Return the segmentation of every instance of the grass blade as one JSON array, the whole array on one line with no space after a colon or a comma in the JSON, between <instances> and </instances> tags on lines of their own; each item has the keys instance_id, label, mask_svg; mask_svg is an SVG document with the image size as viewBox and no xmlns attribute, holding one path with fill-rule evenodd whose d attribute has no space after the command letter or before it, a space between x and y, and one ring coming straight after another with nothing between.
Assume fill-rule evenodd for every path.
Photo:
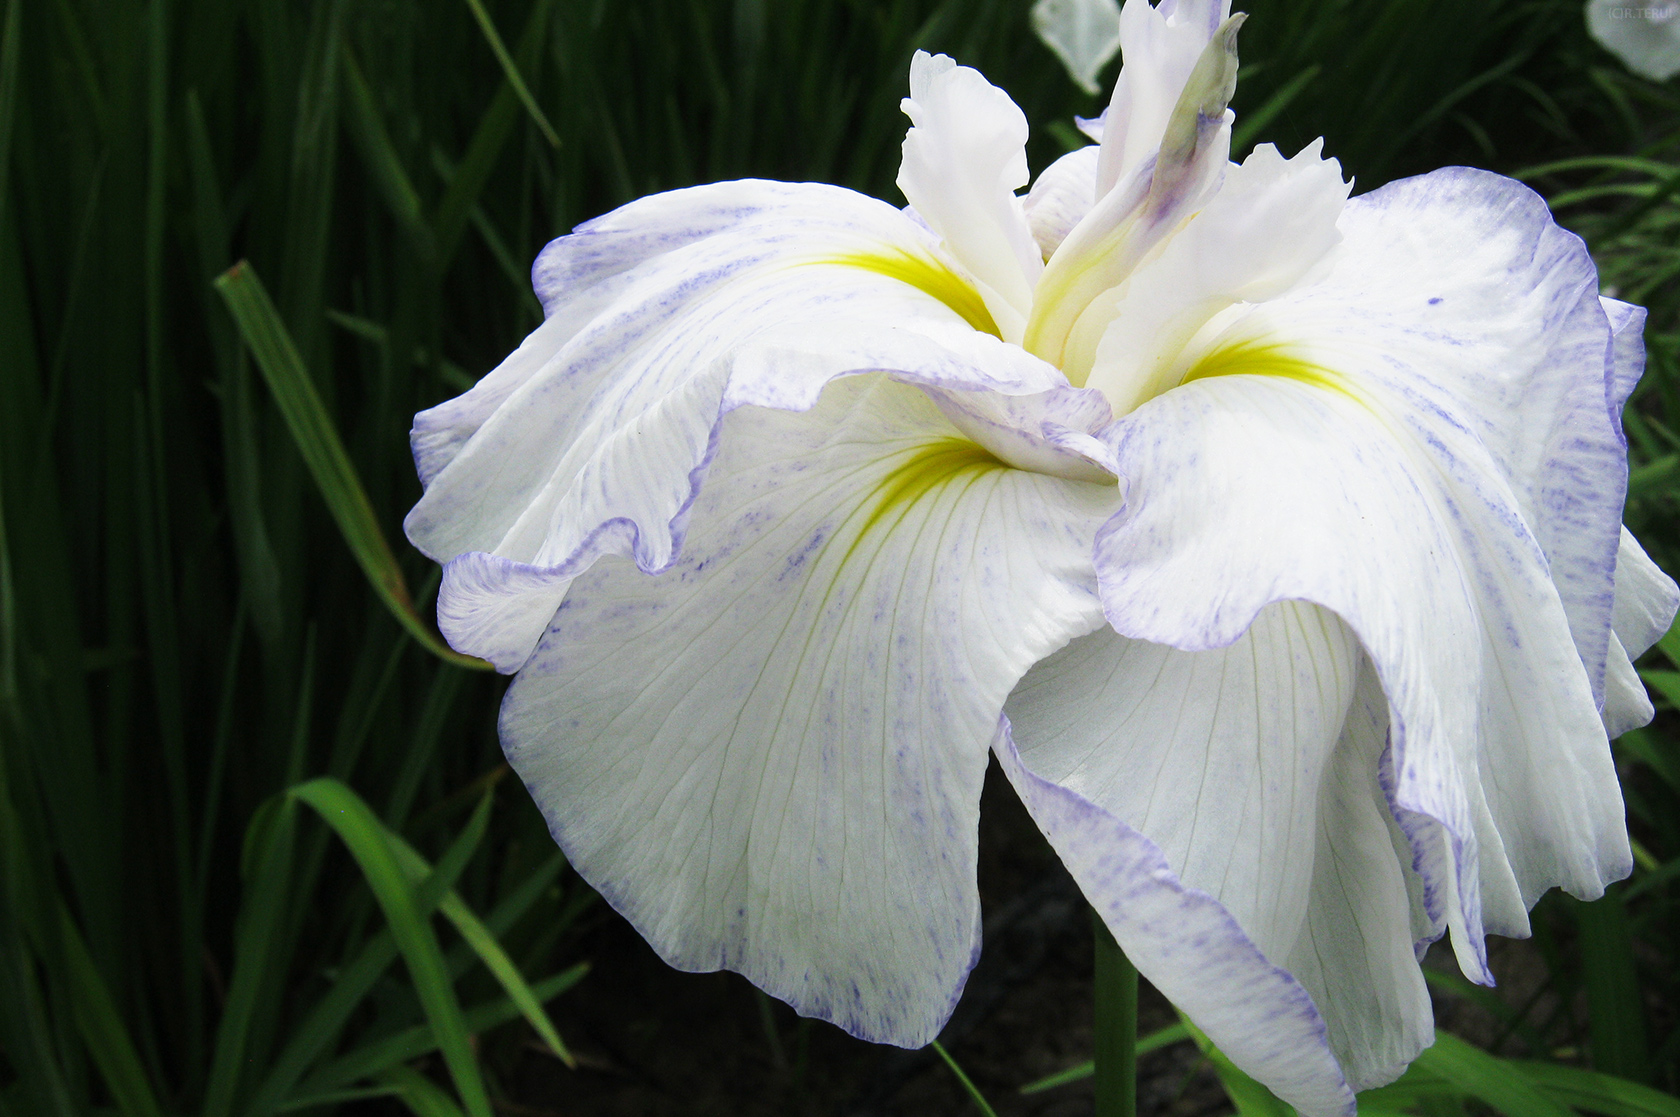
<instances>
[{"instance_id":1,"label":"grass blade","mask_svg":"<svg viewBox=\"0 0 1680 1117\"><path fill-rule=\"evenodd\" d=\"M417 614L400 569L335 428L274 305L253 269L242 261L214 281L262 371L298 447L347 543L373 586L396 619L427 649L451 664L489 670L486 662L455 652L429 631Z\"/></svg>"},{"instance_id":2,"label":"grass blade","mask_svg":"<svg viewBox=\"0 0 1680 1117\"><path fill-rule=\"evenodd\" d=\"M279 639L284 626L279 566L261 507L257 428L252 415L247 359L221 317L211 317L211 335L222 370L218 400L220 404L225 485L235 551L243 587L257 630L264 643L273 646ZM218 181L204 112L196 91L188 91L186 135L199 265L206 280L228 265L228 221L225 201Z\"/></svg>"},{"instance_id":3,"label":"grass blade","mask_svg":"<svg viewBox=\"0 0 1680 1117\"><path fill-rule=\"evenodd\" d=\"M0 994L9 1011L0 1015L0 1043L12 1058L17 1078L5 1091L23 1111L43 1117L80 1117L80 1107L75 1103L59 1057L52 1044L52 1030L47 1021L45 1000L38 980L36 960L25 947L23 930L14 923L11 903L0 903Z\"/></svg>"},{"instance_id":4,"label":"grass blade","mask_svg":"<svg viewBox=\"0 0 1680 1117\"><path fill-rule=\"evenodd\" d=\"M340 51L347 95L345 102L350 130L369 173L392 216L422 259L431 260L436 257L436 243L425 220L423 204L400 160L382 119L376 99L352 51L347 47Z\"/></svg>"},{"instance_id":5,"label":"grass blade","mask_svg":"<svg viewBox=\"0 0 1680 1117\"><path fill-rule=\"evenodd\" d=\"M1680 672L1668 670L1646 668L1640 671L1640 677L1648 686L1656 690L1661 697L1671 705L1680 707Z\"/></svg>"},{"instance_id":6,"label":"grass blade","mask_svg":"<svg viewBox=\"0 0 1680 1117\"><path fill-rule=\"evenodd\" d=\"M532 119L552 147L559 147L561 141L533 96L495 27L492 19L480 0L466 0L487 41L503 70L506 79Z\"/></svg>"},{"instance_id":7,"label":"grass blade","mask_svg":"<svg viewBox=\"0 0 1680 1117\"><path fill-rule=\"evenodd\" d=\"M372 810L346 786L331 779L318 779L292 789L289 795L308 804L337 832L357 862L376 897L408 967L415 988L467 1113L474 1117L491 1117L490 1105L469 1038L469 1029L448 976L437 939L414 901L414 895L394 853L389 834Z\"/></svg>"},{"instance_id":8,"label":"grass blade","mask_svg":"<svg viewBox=\"0 0 1680 1117\"><path fill-rule=\"evenodd\" d=\"M934 1041L930 1046L951 1071L965 1091L985 1117L997 1117L996 1112L961 1067L939 1042Z\"/></svg>"},{"instance_id":9,"label":"grass blade","mask_svg":"<svg viewBox=\"0 0 1680 1117\"><path fill-rule=\"evenodd\" d=\"M1547 1049L1544 1040L1533 1027L1510 1005L1493 990L1470 982L1458 974L1427 968L1423 972L1428 984L1446 993L1472 1002L1500 1021L1506 1030L1504 1034L1517 1036L1535 1053Z\"/></svg>"},{"instance_id":10,"label":"grass blade","mask_svg":"<svg viewBox=\"0 0 1680 1117\"><path fill-rule=\"evenodd\" d=\"M406 1065L398 1064L381 1073L380 1078L392 1088L396 1096L418 1117L462 1117L460 1108L437 1086L424 1076Z\"/></svg>"},{"instance_id":11,"label":"grass blade","mask_svg":"<svg viewBox=\"0 0 1680 1117\"><path fill-rule=\"evenodd\" d=\"M1246 150L1262 132L1297 96L1322 71L1322 66L1316 63L1307 67L1269 97L1263 104L1240 121L1232 132L1231 147L1233 154Z\"/></svg>"},{"instance_id":12,"label":"grass blade","mask_svg":"<svg viewBox=\"0 0 1680 1117\"><path fill-rule=\"evenodd\" d=\"M275 934L284 918L292 871L295 808L289 800L271 799L256 814L247 828L245 849L246 887L241 907L233 973L224 1010L217 1031L203 1111L206 1117L222 1117L232 1111L242 1071L250 1065L247 1043L273 953Z\"/></svg>"},{"instance_id":13,"label":"grass blade","mask_svg":"<svg viewBox=\"0 0 1680 1117\"><path fill-rule=\"evenodd\" d=\"M1558 1101L1579 1109L1612 1117L1680 1117L1680 1099L1638 1083L1600 1072L1540 1062L1511 1063L1525 1077Z\"/></svg>"},{"instance_id":14,"label":"grass blade","mask_svg":"<svg viewBox=\"0 0 1680 1117\"><path fill-rule=\"evenodd\" d=\"M304 1085L310 1091L325 1091L366 1079L397 1063L422 1056L438 1048L439 1040L430 1025L419 1025L372 1043L342 1057L315 1074ZM465 1011L464 1018L471 1032L481 1032L516 1019L522 1014L510 998L503 997ZM539 1002L547 1002L571 988L590 971L588 963L580 963L531 987Z\"/></svg>"},{"instance_id":15,"label":"grass blade","mask_svg":"<svg viewBox=\"0 0 1680 1117\"><path fill-rule=\"evenodd\" d=\"M390 1096L399 1093L399 1088L394 1086L379 1086L322 1093L302 1096L286 1103L275 1111L280 1113L331 1107L345 1104L350 1102Z\"/></svg>"},{"instance_id":16,"label":"grass blade","mask_svg":"<svg viewBox=\"0 0 1680 1117\"><path fill-rule=\"evenodd\" d=\"M1019 1093L1026 1095L1041 1092L1090 1077L1094 1074L1094 1059L1082 1063L1037 1080L1020 1088ZM1181 1022L1159 1030L1137 1040L1135 1053L1139 1056L1180 1041L1190 1038L1190 1033Z\"/></svg>"},{"instance_id":17,"label":"grass blade","mask_svg":"<svg viewBox=\"0 0 1680 1117\"><path fill-rule=\"evenodd\" d=\"M526 1019L555 1055L570 1067L575 1067L575 1061L543 1009L541 1002L490 930L453 891L443 896L439 908L440 912L453 923L465 941L479 957ZM423 879L427 871L425 860L399 837L391 835L392 852L411 881Z\"/></svg>"},{"instance_id":18,"label":"grass blade","mask_svg":"<svg viewBox=\"0 0 1680 1117\"><path fill-rule=\"evenodd\" d=\"M352 1013L399 954L395 936L388 928L367 940L354 960L340 971L330 988L294 1032L291 1040L283 1049L246 1109L246 1117L258 1117L296 1107L293 1101L283 1100L314 1062L336 1042ZM413 904L417 916L428 917L462 872L481 841L486 828L491 797L485 796L468 824L440 860L437 867L415 884Z\"/></svg>"},{"instance_id":19,"label":"grass blade","mask_svg":"<svg viewBox=\"0 0 1680 1117\"><path fill-rule=\"evenodd\" d=\"M60 907L59 924L63 960L74 1000L72 1008L79 1031L101 1073L119 1112L125 1117L163 1117L154 1092L110 993L69 913Z\"/></svg>"},{"instance_id":20,"label":"grass blade","mask_svg":"<svg viewBox=\"0 0 1680 1117\"><path fill-rule=\"evenodd\" d=\"M1417 1064L1508 1117L1571 1117L1570 1109L1543 1092L1522 1076L1513 1072L1513 1064L1490 1055L1447 1032L1437 1031L1434 1044L1419 1055Z\"/></svg>"},{"instance_id":21,"label":"grass blade","mask_svg":"<svg viewBox=\"0 0 1680 1117\"><path fill-rule=\"evenodd\" d=\"M1659 737L1648 728L1631 729L1616 740L1620 749L1648 766L1675 791L1680 791L1680 750L1676 750L1672 742ZM1658 672L1657 674L1679 678L1680 674L1672 672Z\"/></svg>"},{"instance_id":22,"label":"grass blade","mask_svg":"<svg viewBox=\"0 0 1680 1117\"><path fill-rule=\"evenodd\" d=\"M1640 979L1634 965L1634 946L1620 890L1613 886L1602 898L1594 902L1573 904L1581 937L1582 980L1587 994L1590 1044L1594 1069L1626 1079L1649 1082L1650 1068Z\"/></svg>"},{"instance_id":23,"label":"grass blade","mask_svg":"<svg viewBox=\"0 0 1680 1117\"><path fill-rule=\"evenodd\" d=\"M468 222L470 213L491 174L517 119L518 99L510 83L505 83L486 110L435 212L433 225L441 267L450 261ZM536 0L523 32L518 50L521 59L535 59L554 0Z\"/></svg>"},{"instance_id":24,"label":"grass blade","mask_svg":"<svg viewBox=\"0 0 1680 1117\"><path fill-rule=\"evenodd\" d=\"M10 156L17 96L19 57L21 49L21 31L20 24L23 0L8 0L3 29L0 29L0 217L4 217L8 195Z\"/></svg>"},{"instance_id":25,"label":"grass blade","mask_svg":"<svg viewBox=\"0 0 1680 1117\"><path fill-rule=\"evenodd\" d=\"M1359 1117L1369 1117L1373 1114L1398 1114L1415 1113L1432 1114L1441 1108L1462 1107L1463 1093L1455 1086L1415 1064L1404 1072L1398 1080L1388 1085L1361 1092L1357 1099Z\"/></svg>"}]
</instances>

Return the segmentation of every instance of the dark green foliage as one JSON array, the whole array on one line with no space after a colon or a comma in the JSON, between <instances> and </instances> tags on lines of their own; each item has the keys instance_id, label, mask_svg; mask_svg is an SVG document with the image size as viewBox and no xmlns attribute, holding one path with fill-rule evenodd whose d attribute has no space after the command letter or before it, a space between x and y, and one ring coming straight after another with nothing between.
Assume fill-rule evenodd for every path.
<instances>
[{"instance_id":1,"label":"dark green foliage","mask_svg":"<svg viewBox=\"0 0 1680 1117\"><path fill-rule=\"evenodd\" d=\"M432 655L424 621L392 617L436 572L400 540L399 520L418 492L405 439L411 414L472 383L541 319L525 271L541 243L584 219L651 190L750 175L839 182L891 199L904 121L897 107L912 50L925 45L979 66L1028 110L1035 169L1075 142L1069 118L1098 111L1027 31L1025 0L37 0L0 3L0 1115L270 1114L389 1095L419 1113L487 1113L519 1040L533 1030L566 1055L540 1007L582 976L567 930L588 902L501 761L492 720L500 682ZM1652 369L1628 420L1636 472L1627 518L1669 570L1680 569L1675 500L1680 490L1680 99L1629 75L1586 39L1578 3L1483 0L1255 0L1243 35L1242 144L1275 139L1289 152L1320 133L1362 188L1451 161L1529 172L1597 251L1609 285L1651 307ZM1676 1088L1680 779L1674 720L1680 655L1654 652L1648 664L1665 713L1620 745L1641 867L1618 895L1591 908L1549 899L1536 916L1558 1005L1549 1017L1512 1004L1497 1055L1574 1060L1667 1090ZM1549 1062L1503 1094L1470 1089L1485 1056L1451 1047L1389 1102L1432 1113L1445 1098L1656 1115L1659 1095Z\"/></svg>"}]
</instances>

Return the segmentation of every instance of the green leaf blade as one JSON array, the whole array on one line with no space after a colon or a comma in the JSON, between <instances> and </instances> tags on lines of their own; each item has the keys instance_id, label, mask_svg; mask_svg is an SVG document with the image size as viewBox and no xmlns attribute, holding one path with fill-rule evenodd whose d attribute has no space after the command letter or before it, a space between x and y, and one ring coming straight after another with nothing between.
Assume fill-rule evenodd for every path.
<instances>
[{"instance_id":1,"label":"green leaf blade","mask_svg":"<svg viewBox=\"0 0 1680 1117\"><path fill-rule=\"evenodd\" d=\"M490 1105L469 1036L469 1031L443 960L442 951L424 915L417 909L407 878L393 853L387 832L369 806L341 783L324 777L293 788L289 794L312 807L337 833L359 865L378 902L409 969L410 976L467 1113L472 1117L491 1117Z\"/></svg>"}]
</instances>

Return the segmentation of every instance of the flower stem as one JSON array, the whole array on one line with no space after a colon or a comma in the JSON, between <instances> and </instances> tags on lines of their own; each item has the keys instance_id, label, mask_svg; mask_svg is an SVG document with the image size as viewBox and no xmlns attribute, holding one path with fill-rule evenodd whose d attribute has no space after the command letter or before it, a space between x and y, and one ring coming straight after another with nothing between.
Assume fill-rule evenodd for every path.
<instances>
[{"instance_id":1,"label":"flower stem","mask_svg":"<svg viewBox=\"0 0 1680 1117\"><path fill-rule=\"evenodd\" d=\"M1136 1059L1137 1016L1137 971L1116 942L1098 913L1093 909L1095 1022L1095 1117L1136 1117L1137 1103Z\"/></svg>"}]
</instances>

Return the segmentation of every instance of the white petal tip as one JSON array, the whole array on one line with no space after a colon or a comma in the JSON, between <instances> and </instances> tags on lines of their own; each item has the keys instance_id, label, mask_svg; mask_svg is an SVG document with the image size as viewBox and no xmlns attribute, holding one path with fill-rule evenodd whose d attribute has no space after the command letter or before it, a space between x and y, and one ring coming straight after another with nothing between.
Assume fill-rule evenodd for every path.
<instances>
[{"instance_id":1,"label":"white petal tip","mask_svg":"<svg viewBox=\"0 0 1680 1117\"><path fill-rule=\"evenodd\" d=\"M1032 24L1038 36L1060 60L1074 81L1089 95L1101 92L1096 77L1120 48L1120 8L1116 0L1038 0L1032 11Z\"/></svg>"}]
</instances>

